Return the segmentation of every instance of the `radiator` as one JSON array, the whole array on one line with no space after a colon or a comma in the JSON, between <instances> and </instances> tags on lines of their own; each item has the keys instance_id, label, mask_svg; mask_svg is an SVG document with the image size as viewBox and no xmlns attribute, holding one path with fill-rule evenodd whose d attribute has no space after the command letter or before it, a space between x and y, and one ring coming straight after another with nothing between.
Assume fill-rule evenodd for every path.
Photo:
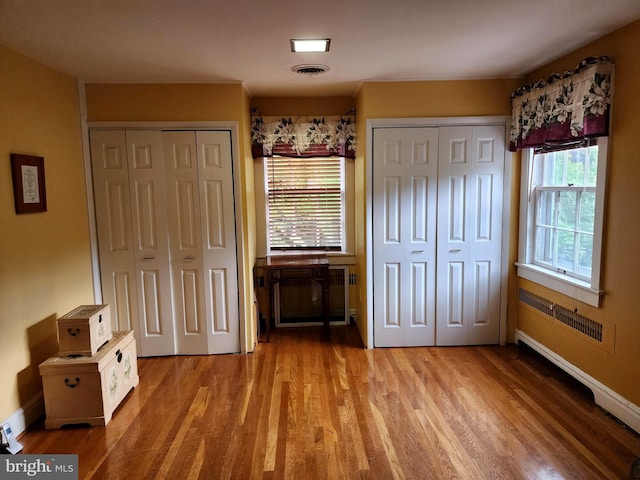
<instances>
[{"instance_id":1,"label":"radiator","mask_svg":"<svg viewBox=\"0 0 640 480\"><path fill-rule=\"evenodd\" d=\"M558 321L578 332L598 342L603 342L603 324L597 321L580 314L575 311L521 288L519 290L519 300L533 308Z\"/></svg>"},{"instance_id":2,"label":"radiator","mask_svg":"<svg viewBox=\"0 0 640 480\"><path fill-rule=\"evenodd\" d=\"M290 277L282 278L275 286L273 303L275 324L279 327L309 326L322 325L322 294L320 282L307 278L297 278L294 272ZM330 309L331 325L347 325L349 318L349 288L350 278L347 266L331 266L329 270L330 298Z\"/></svg>"}]
</instances>

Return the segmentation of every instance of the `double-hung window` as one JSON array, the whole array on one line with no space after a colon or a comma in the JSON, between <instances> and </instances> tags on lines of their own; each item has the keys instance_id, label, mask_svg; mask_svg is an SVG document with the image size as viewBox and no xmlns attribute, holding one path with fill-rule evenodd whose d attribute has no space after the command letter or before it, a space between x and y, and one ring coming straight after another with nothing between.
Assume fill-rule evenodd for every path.
<instances>
[{"instance_id":1,"label":"double-hung window","mask_svg":"<svg viewBox=\"0 0 640 480\"><path fill-rule=\"evenodd\" d=\"M564 146L526 150L524 154L527 175L523 175L521 203L521 228L519 268L519 275L595 306L599 306L601 256L607 144L606 136L590 142Z\"/></svg>"},{"instance_id":2,"label":"double-hung window","mask_svg":"<svg viewBox=\"0 0 640 480\"><path fill-rule=\"evenodd\" d=\"M264 159L268 251L289 250L309 250L344 251L345 239L345 159L341 157L288 157L275 155Z\"/></svg>"}]
</instances>

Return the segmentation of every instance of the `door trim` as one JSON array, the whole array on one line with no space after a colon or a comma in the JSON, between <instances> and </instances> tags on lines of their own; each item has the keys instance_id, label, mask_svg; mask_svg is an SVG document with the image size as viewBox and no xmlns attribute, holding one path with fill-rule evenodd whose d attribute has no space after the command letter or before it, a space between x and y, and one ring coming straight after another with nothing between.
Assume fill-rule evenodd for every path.
<instances>
[{"instance_id":1,"label":"door trim","mask_svg":"<svg viewBox=\"0 0 640 480\"><path fill-rule=\"evenodd\" d=\"M238 294L239 339L241 353L247 353L251 347L247 345L247 323L252 313L246 311L245 273L244 258L242 254L242 248L246 240L243 235L242 216L237 213L245 210L242 199L242 187L239 173L241 170L238 145L239 147L238 121L93 121L86 121L86 103L84 99L84 83L79 80L79 91L82 135L83 139L83 157L84 161L86 190L88 207L91 257L94 282L94 298L98 304L102 298L99 265L97 230L91 173L91 159L89 145L89 130L96 130L223 130L230 131L234 190L235 216L236 251Z\"/></svg>"},{"instance_id":2,"label":"door trim","mask_svg":"<svg viewBox=\"0 0 640 480\"><path fill-rule=\"evenodd\" d=\"M365 255L366 277L365 281L366 295L366 338L363 338L366 348L374 348L373 295L373 147L373 136L375 128L392 128L457 126L505 125L505 131L509 133L511 116L470 116L468 117L427 117L405 118L374 118L366 120L365 153L365 207L366 211L365 220ZM509 222L511 214L512 160L507 154L505 160L503 182L503 196L504 208L502 214L502 235L500 303L500 345L506 344L508 279L509 265Z\"/></svg>"}]
</instances>

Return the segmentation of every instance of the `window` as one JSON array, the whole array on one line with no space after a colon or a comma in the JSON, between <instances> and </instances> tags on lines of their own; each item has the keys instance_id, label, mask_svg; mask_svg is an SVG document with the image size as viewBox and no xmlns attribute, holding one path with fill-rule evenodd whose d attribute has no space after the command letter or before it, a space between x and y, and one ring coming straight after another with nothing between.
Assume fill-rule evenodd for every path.
<instances>
[{"instance_id":1,"label":"window","mask_svg":"<svg viewBox=\"0 0 640 480\"><path fill-rule=\"evenodd\" d=\"M303 250L344 250L345 200L345 162L343 157L325 157L297 158L273 156L264 159L268 250L298 249Z\"/></svg>"},{"instance_id":2,"label":"window","mask_svg":"<svg viewBox=\"0 0 640 480\"><path fill-rule=\"evenodd\" d=\"M601 247L606 161L606 136L590 143L555 148L528 150L525 155L526 173L523 183L521 205L521 228L519 275L595 306L599 305Z\"/></svg>"}]
</instances>

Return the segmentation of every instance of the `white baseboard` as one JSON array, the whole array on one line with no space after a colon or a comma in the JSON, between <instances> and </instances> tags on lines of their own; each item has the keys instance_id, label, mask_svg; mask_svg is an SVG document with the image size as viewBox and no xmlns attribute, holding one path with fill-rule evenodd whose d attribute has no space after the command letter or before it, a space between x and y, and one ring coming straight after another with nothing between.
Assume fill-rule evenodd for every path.
<instances>
[{"instance_id":1,"label":"white baseboard","mask_svg":"<svg viewBox=\"0 0 640 480\"><path fill-rule=\"evenodd\" d=\"M13 432L16 437L26 430L27 427L33 423L45 413L43 393L39 393L20 408L9 417L2 422L2 424L9 423Z\"/></svg>"},{"instance_id":2,"label":"white baseboard","mask_svg":"<svg viewBox=\"0 0 640 480\"><path fill-rule=\"evenodd\" d=\"M640 433L640 408L566 360L562 357L520 330L515 330L515 343L521 341L542 355L591 390L594 396L595 403L608 412L617 418L636 432Z\"/></svg>"}]
</instances>

